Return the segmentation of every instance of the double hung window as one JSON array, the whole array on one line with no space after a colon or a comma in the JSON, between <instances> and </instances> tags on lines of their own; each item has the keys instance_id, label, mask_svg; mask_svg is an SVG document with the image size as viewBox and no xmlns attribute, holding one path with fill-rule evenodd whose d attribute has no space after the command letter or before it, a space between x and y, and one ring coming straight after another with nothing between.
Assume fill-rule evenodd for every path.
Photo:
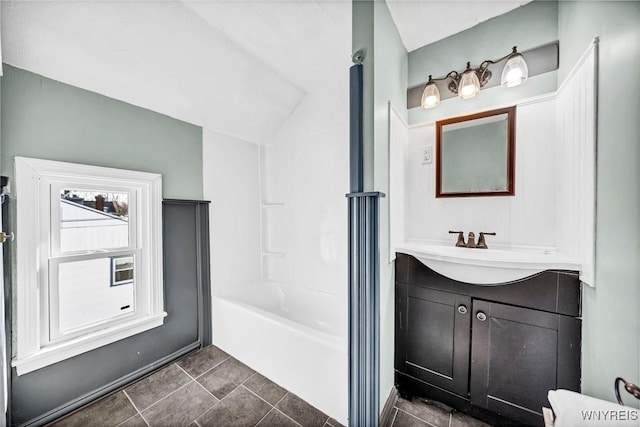
<instances>
[{"instance_id":1,"label":"double hung window","mask_svg":"<svg viewBox=\"0 0 640 427\"><path fill-rule=\"evenodd\" d=\"M21 374L160 325L163 321L161 237L161 176L155 174L16 157L18 265L17 277L18 281L16 308L17 332L17 351L13 363Z\"/></svg>"}]
</instances>

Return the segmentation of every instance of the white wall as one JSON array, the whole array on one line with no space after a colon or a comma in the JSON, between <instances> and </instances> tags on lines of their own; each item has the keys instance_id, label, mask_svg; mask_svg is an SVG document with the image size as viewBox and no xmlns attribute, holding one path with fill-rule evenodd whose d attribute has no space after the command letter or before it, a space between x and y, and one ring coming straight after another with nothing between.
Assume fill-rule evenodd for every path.
<instances>
[{"instance_id":1,"label":"white wall","mask_svg":"<svg viewBox=\"0 0 640 427\"><path fill-rule=\"evenodd\" d=\"M583 266L580 277L583 282L595 286L595 218L596 176L595 159L596 153L595 116L596 110L595 105L596 45L592 44L576 66L562 84L557 93L556 121L559 146L558 159L562 159L562 170L564 178L557 183L557 191L565 196L559 199L557 205L557 216L559 224L557 245L560 252L581 260Z\"/></svg>"},{"instance_id":2,"label":"white wall","mask_svg":"<svg viewBox=\"0 0 640 427\"><path fill-rule=\"evenodd\" d=\"M348 191L348 116L348 99L347 74L345 74L344 84L324 93L310 94L298 107L289 120L262 150L262 204L282 204L281 207L263 207L263 221L264 277L347 297L347 202L345 195Z\"/></svg>"},{"instance_id":3,"label":"white wall","mask_svg":"<svg viewBox=\"0 0 640 427\"><path fill-rule=\"evenodd\" d=\"M551 97L517 105L516 138L515 197L435 198L435 160L430 164L422 164L422 148L427 145L435 146L435 127L433 123L415 126L410 129L408 155L406 163L406 234L408 238L428 239L446 244L455 243L455 236L447 234L449 230L473 231L477 236L480 231L497 232L496 236L487 237L488 245L533 246L552 248L556 246L556 182L563 177L557 163L557 143L555 129L555 98Z\"/></svg>"},{"instance_id":4,"label":"white wall","mask_svg":"<svg viewBox=\"0 0 640 427\"><path fill-rule=\"evenodd\" d=\"M211 280L213 295L218 294L231 287L260 280L260 239L259 146L205 129L203 129L203 188L204 198L211 201L210 216Z\"/></svg>"}]
</instances>

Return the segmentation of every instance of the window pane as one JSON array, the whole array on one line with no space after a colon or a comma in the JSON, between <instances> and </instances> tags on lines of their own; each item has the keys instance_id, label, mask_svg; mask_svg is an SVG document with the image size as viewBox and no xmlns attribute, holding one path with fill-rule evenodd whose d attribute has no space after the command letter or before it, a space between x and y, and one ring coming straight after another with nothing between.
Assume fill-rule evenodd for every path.
<instances>
[{"instance_id":1,"label":"window pane","mask_svg":"<svg viewBox=\"0 0 640 427\"><path fill-rule=\"evenodd\" d=\"M89 326L94 324L134 310L134 281L117 286L111 286L111 272L112 258L106 257L104 258L63 263L59 264L58 298L59 302L59 318L60 332L63 333L84 326ZM133 269L122 272L126 273L131 272L133 280ZM131 257L122 259L133 259Z\"/></svg>"},{"instance_id":2,"label":"window pane","mask_svg":"<svg viewBox=\"0 0 640 427\"><path fill-rule=\"evenodd\" d=\"M133 257L124 257L122 258L114 258L114 270L119 271L133 268Z\"/></svg>"},{"instance_id":3,"label":"window pane","mask_svg":"<svg viewBox=\"0 0 640 427\"><path fill-rule=\"evenodd\" d=\"M101 191L86 191L70 189L61 189L60 194L60 252L121 248L129 246L129 193L124 193Z\"/></svg>"},{"instance_id":4,"label":"window pane","mask_svg":"<svg viewBox=\"0 0 640 427\"><path fill-rule=\"evenodd\" d=\"M115 274L115 281L119 284L122 282L128 281L132 281L133 279L133 270L126 270L122 271L116 271Z\"/></svg>"},{"instance_id":5,"label":"window pane","mask_svg":"<svg viewBox=\"0 0 640 427\"><path fill-rule=\"evenodd\" d=\"M118 286L132 282L134 278L134 260L133 256L125 256L127 257L112 258L112 274L113 278L111 286Z\"/></svg>"}]
</instances>

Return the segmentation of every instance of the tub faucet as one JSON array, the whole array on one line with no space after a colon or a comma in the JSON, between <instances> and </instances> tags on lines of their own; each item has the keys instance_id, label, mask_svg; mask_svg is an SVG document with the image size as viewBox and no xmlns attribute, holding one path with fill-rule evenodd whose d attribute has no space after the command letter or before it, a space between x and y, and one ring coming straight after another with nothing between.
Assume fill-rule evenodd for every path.
<instances>
[{"instance_id":1,"label":"tub faucet","mask_svg":"<svg viewBox=\"0 0 640 427\"><path fill-rule=\"evenodd\" d=\"M449 233L452 234L458 234L458 236L457 241L455 246L458 247L467 247L464 237L464 232L462 231L451 231L450 229Z\"/></svg>"}]
</instances>

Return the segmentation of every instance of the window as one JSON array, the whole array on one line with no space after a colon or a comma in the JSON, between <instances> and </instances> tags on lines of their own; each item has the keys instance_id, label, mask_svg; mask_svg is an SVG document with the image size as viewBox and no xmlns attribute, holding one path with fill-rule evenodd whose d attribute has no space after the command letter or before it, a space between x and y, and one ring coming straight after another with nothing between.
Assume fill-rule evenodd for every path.
<instances>
[{"instance_id":1,"label":"window","mask_svg":"<svg viewBox=\"0 0 640 427\"><path fill-rule=\"evenodd\" d=\"M163 310L161 240L161 175L17 157L16 165L18 261L16 310L17 350L13 363L19 375L161 325L166 314Z\"/></svg>"},{"instance_id":2,"label":"window","mask_svg":"<svg viewBox=\"0 0 640 427\"><path fill-rule=\"evenodd\" d=\"M134 257L120 257L118 258L111 258L111 286L117 286L122 285L129 284L133 283L134 275Z\"/></svg>"}]
</instances>

